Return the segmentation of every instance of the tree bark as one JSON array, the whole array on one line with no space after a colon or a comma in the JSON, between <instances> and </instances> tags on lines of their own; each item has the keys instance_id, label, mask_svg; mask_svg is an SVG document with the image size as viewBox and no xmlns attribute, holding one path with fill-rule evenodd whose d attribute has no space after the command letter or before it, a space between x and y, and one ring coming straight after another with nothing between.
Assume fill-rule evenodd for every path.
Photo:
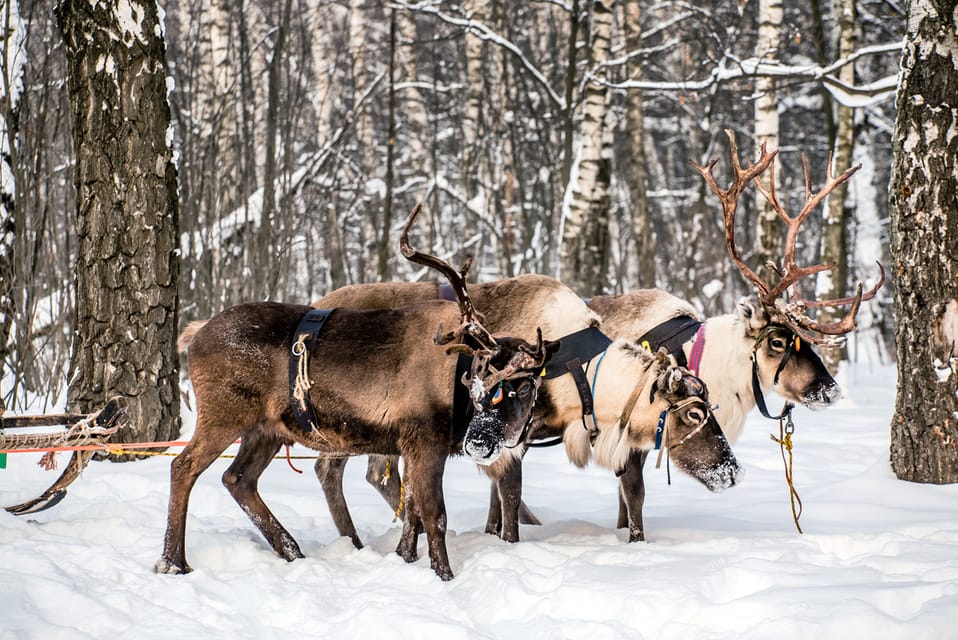
<instances>
[{"instance_id":1,"label":"tree bark","mask_svg":"<svg viewBox=\"0 0 958 640\"><path fill-rule=\"evenodd\" d=\"M829 194L825 206L822 237L822 260L835 261L835 266L832 270L819 274L816 287L818 299L835 299L845 297L849 270L848 226L846 212L846 202L849 192L847 182L841 184ZM836 102L834 111L835 137L833 149L833 168L837 175L851 166L854 142L854 109ZM838 27L838 43L837 58L843 58L853 53L856 45L855 30L855 0L841 0L835 4L836 23ZM822 350L822 359L831 373L836 373L841 360L847 359L847 348L843 347ZM824 308L819 311L817 321L829 323L840 320L846 310L833 308ZM854 63L849 63L839 70L839 79L849 85L854 85L855 71Z\"/></svg>"},{"instance_id":2,"label":"tree bark","mask_svg":"<svg viewBox=\"0 0 958 640\"><path fill-rule=\"evenodd\" d=\"M647 178L646 157L644 150L645 133L643 117L643 93L635 89L627 93L625 111L625 130L628 140L624 171L628 184L631 208L631 223L634 246L634 256L632 271L635 288L655 288L655 258L646 185ZM624 10L624 23L626 51L631 52L641 48L640 0L626 0ZM628 79L641 80L641 66L638 62L627 65Z\"/></svg>"},{"instance_id":3,"label":"tree bark","mask_svg":"<svg viewBox=\"0 0 958 640\"><path fill-rule=\"evenodd\" d=\"M176 437L180 430L178 380L179 367L175 344L177 328L178 225L177 176L172 160L170 114L167 99L165 48L155 1L135 3L133 13L119 10L116 2L89 3L85 0L61 0L55 12L68 54L68 75L76 166L74 178L77 197L76 321L68 400L69 410L87 413L99 408L110 395L127 397L129 421L116 438L118 442L164 440Z\"/></svg>"},{"instance_id":4,"label":"tree bark","mask_svg":"<svg viewBox=\"0 0 958 640\"><path fill-rule=\"evenodd\" d=\"M580 126L578 146L562 207L561 260L561 279L583 295L601 294L607 291L608 234L612 153L612 139L610 123L610 92L608 87L591 81L585 89L582 122ZM614 0L597 0L592 7L591 66L596 68L610 58Z\"/></svg>"},{"instance_id":5,"label":"tree bark","mask_svg":"<svg viewBox=\"0 0 958 640\"><path fill-rule=\"evenodd\" d=\"M958 341L958 244L958 126L958 107L954 104L958 89L958 34L955 29L956 0L914 0L910 3L908 27L902 58L894 142L894 168L890 187L891 223L891 248L897 279L895 296L898 385L895 410L891 425L891 466L900 479L937 484L958 482L958 356L955 345Z\"/></svg>"},{"instance_id":6,"label":"tree bark","mask_svg":"<svg viewBox=\"0 0 958 640\"><path fill-rule=\"evenodd\" d=\"M776 278L765 264L770 261L781 265L784 244L781 222L775 210L763 199L759 197L757 230L755 242L757 273L768 281L774 282ZM771 78L758 78L755 83L757 96L754 107L754 126L756 147L766 143L770 151L780 148L778 105L775 80ZM783 0L760 0L758 35L756 47L756 57L766 62L778 61L779 57L783 12Z\"/></svg>"},{"instance_id":7,"label":"tree bark","mask_svg":"<svg viewBox=\"0 0 958 640\"><path fill-rule=\"evenodd\" d=\"M22 85L23 62L25 57L24 44L25 32L19 18L19 8L15 0L0 0L0 73L0 142L0 380L4 376L8 357L13 347L10 340L16 309L15 297L16 253L16 240L17 229L15 212L19 166L18 157L18 136L20 109L18 103Z\"/></svg>"}]
</instances>

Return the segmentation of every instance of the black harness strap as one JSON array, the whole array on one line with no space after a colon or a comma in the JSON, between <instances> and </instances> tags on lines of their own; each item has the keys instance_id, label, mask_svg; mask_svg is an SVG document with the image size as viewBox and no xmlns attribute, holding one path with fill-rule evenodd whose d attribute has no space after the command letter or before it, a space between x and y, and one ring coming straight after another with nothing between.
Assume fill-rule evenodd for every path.
<instances>
[{"instance_id":1,"label":"black harness strap","mask_svg":"<svg viewBox=\"0 0 958 640\"><path fill-rule=\"evenodd\" d=\"M702 323L689 316L680 316L666 321L653 328L639 338L638 343L652 353L656 353L661 347L665 347L669 354L675 357L679 366L686 367L688 363L681 345L689 341L698 330Z\"/></svg>"},{"instance_id":2,"label":"black harness strap","mask_svg":"<svg viewBox=\"0 0 958 640\"><path fill-rule=\"evenodd\" d=\"M320 428L318 419L313 405L309 398L308 388L297 388L301 370L307 370L309 355L324 325L335 309L312 309L299 322L296 329L289 362L289 372L290 402L293 414L299 426L304 432L309 433ZM297 398L297 391L301 395L302 400Z\"/></svg>"},{"instance_id":3,"label":"black harness strap","mask_svg":"<svg viewBox=\"0 0 958 640\"><path fill-rule=\"evenodd\" d=\"M555 378L570 372L569 366L574 360L577 364L576 368L581 371L582 362L587 362L608 348L613 341L596 327L588 327L561 338L559 348L552 356L546 366L544 378L548 379ZM577 380L577 385L581 384Z\"/></svg>"}]
</instances>

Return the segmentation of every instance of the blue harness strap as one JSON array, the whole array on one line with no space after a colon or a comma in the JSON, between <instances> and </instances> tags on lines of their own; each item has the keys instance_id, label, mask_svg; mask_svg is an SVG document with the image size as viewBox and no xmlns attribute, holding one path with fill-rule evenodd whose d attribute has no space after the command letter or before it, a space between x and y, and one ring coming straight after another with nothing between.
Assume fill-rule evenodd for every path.
<instances>
[{"instance_id":1,"label":"blue harness strap","mask_svg":"<svg viewBox=\"0 0 958 640\"><path fill-rule=\"evenodd\" d=\"M335 309L313 309L303 316L297 326L289 360L290 405L297 423L306 434L320 429L319 421L314 407L309 398L309 388L308 373L302 378L300 372L308 372L309 355L326 322Z\"/></svg>"}]
</instances>

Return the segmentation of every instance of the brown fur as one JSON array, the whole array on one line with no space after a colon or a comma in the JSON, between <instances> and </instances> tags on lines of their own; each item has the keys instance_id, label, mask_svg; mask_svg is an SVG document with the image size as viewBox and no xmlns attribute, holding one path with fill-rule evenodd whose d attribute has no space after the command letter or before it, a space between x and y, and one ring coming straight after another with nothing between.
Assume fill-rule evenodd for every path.
<instances>
[{"instance_id":1,"label":"brown fur","mask_svg":"<svg viewBox=\"0 0 958 640\"><path fill-rule=\"evenodd\" d=\"M408 562L415 559L419 527L426 530L431 566L442 579L452 578L445 545L445 512L441 484L445 459L456 450L449 433L455 360L432 342L432 330L441 324L451 328L461 320L456 304L435 301L394 310L366 311L339 309L330 317L309 356L310 397L322 428L307 435L297 426L290 407L288 360L296 326L309 307L265 302L235 306L199 325L188 326L180 342L189 348L190 373L197 404L197 424L192 440L172 463L169 517L163 555L156 565L158 572L177 573L190 571L185 555L185 531L188 496L197 476L239 436L244 440L236 459L223 476L223 483L277 552L288 561L302 556L298 545L261 500L257 490L257 479L281 445L295 442L329 454L401 454L406 461L407 507L410 515L398 550Z\"/></svg>"}]
</instances>

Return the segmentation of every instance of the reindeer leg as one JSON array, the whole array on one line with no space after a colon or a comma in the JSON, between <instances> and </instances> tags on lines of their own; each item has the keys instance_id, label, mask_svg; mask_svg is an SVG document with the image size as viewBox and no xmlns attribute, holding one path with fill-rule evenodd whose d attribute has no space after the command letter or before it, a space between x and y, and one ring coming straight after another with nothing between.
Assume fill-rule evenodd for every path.
<instances>
[{"instance_id":1,"label":"reindeer leg","mask_svg":"<svg viewBox=\"0 0 958 640\"><path fill-rule=\"evenodd\" d=\"M314 469L323 489L330 514L341 536L349 537L357 549L363 548L363 544L356 530L345 499L343 488L343 477L348 458L342 457L320 455L317 459Z\"/></svg>"},{"instance_id":2,"label":"reindeer leg","mask_svg":"<svg viewBox=\"0 0 958 640\"><path fill-rule=\"evenodd\" d=\"M622 507L626 509L629 532L629 542L645 541L642 513L645 495L645 490L643 474L643 467L648 456L648 451L642 451L632 450L624 468L624 473L619 477L620 485L619 497L620 503L620 518Z\"/></svg>"},{"instance_id":3,"label":"reindeer leg","mask_svg":"<svg viewBox=\"0 0 958 640\"><path fill-rule=\"evenodd\" d=\"M401 536L397 548L397 554L410 564L418 559L418 543L419 537L423 530L421 515L418 509L414 495L414 488L412 480L407 471L406 486L403 507L404 518Z\"/></svg>"},{"instance_id":4,"label":"reindeer leg","mask_svg":"<svg viewBox=\"0 0 958 640\"><path fill-rule=\"evenodd\" d=\"M501 539L507 542L517 542L519 538L519 507L521 503L522 479L522 467L521 460L515 460L506 467L504 474L499 478L497 491L502 505L502 518L500 535Z\"/></svg>"},{"instance_id":5,"label":"reindeer leg","mask_svg":"<svg viewBox=\"0 0 958 640\"><path fill-rule=\"evenodd\" d=\"M185 533L189 496L197 478L235 439L237 432L228 425L218 425L211 427L201 428L207 421L202 414L197 417L197 428L192 440L171 463L171 485L167 527L164 539L164 548L161 558L154 564L154 570L158 573L181 574L193 571L185 559Z\"/></svg>"},{"instance_id":6,"label":"reindeer leg","mask_svg":"<svg viewBox=\"0 0 958 640\"><path fill-rule=\"evenodd\" d=\"M445 539L447 526L447 517L443 497L442 484L444 468L447 457L444 452L424 451L419 450L413 455L406 455L407 469L407 478L411 480L415 491L415 498L427 538L428 550L431 567L441 580L446 581L453 579L453 575L449 562Z\"/></svg>"},{"instance_id":7,"label":"reindeer leg","mask_svg":"<svg viewBox=\"0 0 958 640\"><path fill-rule=\"evenodd\" d=\"M366 480L378 491L394 513L399 509L401 489L401 479L399 463L399 456L369 455L367 466ZM389 476L386 475L386 468L390 469Z\"/></svg>"},{"instance_id":8,"label":"reindeer leg","mask_svg":"<svg viewBox=\"0 0 958 640\"><path fill-rule=\"evenodd\" d=\"M500 535L502 528L502 503L500 499L498 480L492 477L491 481L489 507L484 533L495 535Z\"/></svg>"},{"instance_id":9,"label":"reindeer leg","mask_svg":"<svg viewBox=\"0 0 958 640\"><path fill-rule=\"evenodd\" d=\"M258 479L282 446L282 441L275 437L265 435L257 429L253 429L244 435L236 458L222 476L222 482L236 501L264 536L272 548L279 556L288 561L304 557L296 541L268 508L258 492Z\"/></svg>"}]
</instances>

